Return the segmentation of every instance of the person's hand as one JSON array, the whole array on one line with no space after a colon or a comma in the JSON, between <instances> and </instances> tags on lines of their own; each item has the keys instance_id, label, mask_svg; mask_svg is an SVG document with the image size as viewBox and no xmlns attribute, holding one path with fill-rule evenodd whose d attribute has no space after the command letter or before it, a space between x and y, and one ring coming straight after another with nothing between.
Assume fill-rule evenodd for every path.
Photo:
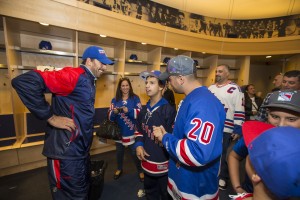
<instances>
[{"instance_id":1,"label":"person's hand","mask_svg":"<svg viewBox=\"0 0 300 200\"><path fill-rule=\"evenodd\" d=\"M126 113L128 113L128 108L124 106L125 107L121 107L123 108L123 112Z\"/></svg>"},{"instance_id":2,"label":"person's hand","mask_svg":"<svg viewBox=\"0 0 300 200\"><path fill-rule=\"evenodd\" d=\"M144 149L142 146L138 146L136 149L136 154L139 160L145 160L145 156L149 156L149 155Z\"/></svg>"},{"instance_id":3,"label":"person's hand","mask_svg":"<svg viewBox=\"0 0 300 200\"><path fill-rule=\"evenodd\" d=\"M158 126L160 127L154 126L153 127L153 131L154 135L158 140L159 141L161 142L163 137L163 135L167 133L164 128L163 126Z\"/></svg>"},{"instance_id":4,"label":"person's hand","mask_svg":"<svg viewBox=\"0 0 300 200\"><path fill-rule=\"evenodd\" d=\"M113 110L114 114L118 114L119 112L117 108L113 108Z\"/></svg>"},{"instance_id":5,"label":"person's hand","mask_svg":"<svg viewBox=\"0 0 300 200\"><path fill-rule=\"evenodd\" d=\"M233 141L238 140L240 138L239 134L232 133L231 136Z\"/></svg>"},{"instance_id":6,"label":"person's hand","mask_svg":"<svg viewBox=\"0 0 300 200\"><path fill-rule=\"evenodd\" d=\"M58 116L54 115L48 119L47 122L54 127L62 129L65 129L71 132L76 130L76 126L73 120L73 119L66 117Z\"/></svg>"}]
</instances>

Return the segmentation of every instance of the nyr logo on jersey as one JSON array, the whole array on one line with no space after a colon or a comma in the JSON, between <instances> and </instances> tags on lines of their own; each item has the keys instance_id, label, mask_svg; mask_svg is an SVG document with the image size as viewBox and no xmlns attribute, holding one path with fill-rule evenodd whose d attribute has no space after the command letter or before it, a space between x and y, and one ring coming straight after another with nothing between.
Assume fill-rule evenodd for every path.
<instances>
[{"instance_id":1,"label":"nyr logo on jersey","mask_svg":"<svg viewBox=\"0 0 300 200\"><path fill-rule=\"evenodd\" d=\"M139 109L142 109L142 104L140 103L138 103L137 106Z\"/></svg>"},{"instance_id":2,"label":"nyr logo on jersey","mask_svg":"<svg viewBox=\"0 0 300 200\"><path fill-rule=\"evenodd\" d=\"M228 93L232 94L234 91L235 89L236 91L236 87L231 87L227 90L227 94Z\"/></svg>"}]
</instances>

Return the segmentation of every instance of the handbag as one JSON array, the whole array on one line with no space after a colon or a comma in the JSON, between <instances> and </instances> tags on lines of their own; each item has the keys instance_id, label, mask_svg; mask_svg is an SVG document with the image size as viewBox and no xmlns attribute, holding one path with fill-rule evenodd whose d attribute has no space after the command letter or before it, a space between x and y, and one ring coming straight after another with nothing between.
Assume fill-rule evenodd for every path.
<instances>
[{"instance_id":1,"label":"handbag","mask_svg":"<svg viewBox=\"0 0 300 200\"><path fill-rule=\"evenodd\" d=\"M100 128L96 131L96 135L100 138L116 140L121 140L122 138L120 128L117 123L111 121L107 119L100 124Z\"/></svg>"}]
</instances>

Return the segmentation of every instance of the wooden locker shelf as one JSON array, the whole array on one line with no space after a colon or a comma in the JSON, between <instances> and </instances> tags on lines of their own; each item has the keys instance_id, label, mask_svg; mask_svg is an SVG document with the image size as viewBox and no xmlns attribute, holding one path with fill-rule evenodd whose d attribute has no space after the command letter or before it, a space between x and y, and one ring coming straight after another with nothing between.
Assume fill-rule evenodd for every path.
<instances>
[{"instance_id":1,"label":"wooden locker shelf","mask_svg":"<svg viewBox=\"0 0 300 200\"><path fill-rule=\"evenodd\" d=\"M75 57L76 55L76 53L73 53L61 51L49 50L39 49L35 49L20 47L14 47L15 50L22 52L33 53L38 54L53 55L67 57Z\"/></svg>"},{"instance_id":2,"label":"wooden locker shelf","mask_svg":"<svg viewBox=\"0 0 300 200\"><path fill-rule=\"evenodd\" d=\"M0 64L0 69L8 69L8 66L5 64Z\"/></svg>"}]
</instances>

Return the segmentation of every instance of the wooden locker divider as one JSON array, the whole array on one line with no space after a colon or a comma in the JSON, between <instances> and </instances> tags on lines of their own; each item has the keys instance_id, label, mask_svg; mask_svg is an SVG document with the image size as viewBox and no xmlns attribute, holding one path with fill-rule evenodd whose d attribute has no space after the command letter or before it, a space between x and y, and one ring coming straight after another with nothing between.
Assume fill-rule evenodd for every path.
<instances>
[{"instance_id":1,"label":"wooden locker divider","mask_svg":"<svg viewBox=\"0 0 300 200\"><path fill-rule=\"evenodd\" d=\"M5 17L3 17L4 34L5 38L6 54L7 58L8 74L10 80L15 77L19 75L21 73L17 68L21 63L21 58L19 54L12 47L20 45L20 37L19 35L14 28L14 24L8 22L10 21ZM26 134L25 129L26 128L24 119L24 115L25 107L23 103L21 101L14 89L11 90L12 96L11 94L12 100L12 104L14 120L16 136L16 141L13 145L14 148L19 147L20 147L24 139Z\"/></svg>"}]
</instances>

